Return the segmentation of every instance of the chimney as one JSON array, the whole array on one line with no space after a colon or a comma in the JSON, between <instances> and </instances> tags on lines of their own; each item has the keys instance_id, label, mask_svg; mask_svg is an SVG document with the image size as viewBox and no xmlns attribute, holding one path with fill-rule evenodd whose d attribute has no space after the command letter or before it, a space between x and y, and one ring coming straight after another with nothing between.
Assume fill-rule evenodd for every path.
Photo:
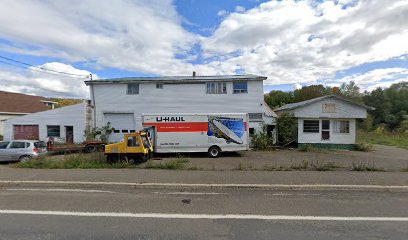
<instances>
[{"instance_id":1,"label":"chimney","mask_svg":"<svg viewBox=\"0 0 408 240\"><path fill-rule=\"evenodd\" d=\"M196 77L196 73L197 72L193 71L193 77Z\"/></svg>"}]
</instances>

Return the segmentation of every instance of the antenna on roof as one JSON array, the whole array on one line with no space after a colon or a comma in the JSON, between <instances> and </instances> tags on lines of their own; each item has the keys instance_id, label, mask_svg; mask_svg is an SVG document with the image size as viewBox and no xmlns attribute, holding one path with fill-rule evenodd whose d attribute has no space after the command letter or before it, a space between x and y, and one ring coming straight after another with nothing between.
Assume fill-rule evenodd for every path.
<instances>
[{"instance_id":1,"label":"antenna on roof","mask_svg":"<svg viewBox=\"0 0 408 240\"><path fill-rule=\"evenodd\" d=\"M197 72L193 71L193 75L191 76L196 77L196 73Z\"/></svg>"}]
</instances>

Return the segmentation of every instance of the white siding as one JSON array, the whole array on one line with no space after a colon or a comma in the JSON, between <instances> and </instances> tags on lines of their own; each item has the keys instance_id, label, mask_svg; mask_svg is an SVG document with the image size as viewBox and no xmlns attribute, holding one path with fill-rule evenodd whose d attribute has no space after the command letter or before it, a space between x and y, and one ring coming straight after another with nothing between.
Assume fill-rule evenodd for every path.
<instances>
[{"instance_id":1,"label":"white siding","mask_svg":"<svg viewBox=\"0 0 408 240\"><path fill-rule=\"evenodd\" d=\"M366 109L362 107L339 100L340 99L331 98L329 99L324 99L306 106L297 108L298 109L293 110L295 117L300 118L366 118L367 114ZM336 111L333 113L323 113L322 108L323 104L335 104Z\"/></svg>"},{"instance_id":2,"label":"white siding","mask_svg":"<svg viewBox=\"0 0 408 240\"><path fill-rule=\"evenodd\" d=\"M4 129L5 121L9 119L25 115L26 114L17 115L19 114L0 114L0 135L4 135Z\"/></svg>"},{"instance_id":3,"label":"white siding","mask_svg":"<svg viewBox=\"0 0 408 240\"><path fill-rule=\"evenodd\" d=\"M146 114L167 113L263 113L263 81L248 81L248 93L233 94L233 87L232 82L227 82L227 94L206 94L206 83L176 84L164 84L162 89L156 89L156 83L141 83L139 86L139 95L127 95L127 84L98 84L94 85L94 90L96 110L96 125L101 127L104 123L104 113L134 113L136 130L142 128L141 119L142 113Z\"/></svg>"},{"instance_id":4,"label":"white siding","mask_svg":"<svg viewBox=\"0 0 408 240\"><path fill-rule=\"evenodd\" d=\"M7 140L13 139L13 125L39 125L39 136L40 140L46 140L47 136L47 125L60 125L60 138L55 141L64 142L65 140L65 126L73 126L74 134L74 143L80 143L84 141L85 119L85 103L74 105L55 109L31 114L7 120L5 123L5 134L4 138Z\"/></svg>"},{"instance_id":5,"label":"white siding","mask_svg":"<svg viewBox=\"0 0 408 240\"><path fill-rule=\"evenodd\" d=\"M303 121L305 118L298 118L298 143L318 143L341 144L355 144L356 127L356 123L355 119L330 119L330 140L322 140L321 136L322 122L321 124L322 119L318 119L320 123L320 128L319 133L303 133ZM347 120L350 122L349 127L349 133L334 133L334 120ZM306 118L312 120L317 120L312 118Z\"/></svg>"}]
</instances>

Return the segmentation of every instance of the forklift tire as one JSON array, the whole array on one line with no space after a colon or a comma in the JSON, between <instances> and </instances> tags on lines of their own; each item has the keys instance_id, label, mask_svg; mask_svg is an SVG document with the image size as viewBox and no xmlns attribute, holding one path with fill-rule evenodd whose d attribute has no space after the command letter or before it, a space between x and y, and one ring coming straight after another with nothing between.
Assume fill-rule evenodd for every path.
<instances>
[{"instance_id":1,"label":"forklift tire","mask_svg":"<svg viewBox=\"0 0 408 240\"><path fill-rule=\"evenodd\" d=\"M221 151L219 147L217 146L213 146L208 149L208 153L209 157L214 158L218 158L220 154Z\"/></svg>"},{"instance_id":2,"label":"forklift tire","mask_svg":"<svg viewBox=\"0 0 408 240\"><path fill-rule=\"evenodd\" d=\"M89 153L96 152L97 150L96 146L94 145L87 145L86 147L85 145L84 152Z\"/></svg>"}]
</instances>

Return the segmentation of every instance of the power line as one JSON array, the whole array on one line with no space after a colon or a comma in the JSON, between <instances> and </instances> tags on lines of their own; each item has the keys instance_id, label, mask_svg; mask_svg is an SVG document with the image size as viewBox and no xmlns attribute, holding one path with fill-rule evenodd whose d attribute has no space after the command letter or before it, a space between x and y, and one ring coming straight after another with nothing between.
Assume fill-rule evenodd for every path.
<instances>
[{"instance_id":1,"label":"power line","mask_svg":"<svg viewBox=\"0 0 408 240\"><path fill-rule=\"evenodd\" d=\"M56 75L59 74L63 74L65 75L79 77L83 78L87 78L90 76L86 75L75 74L59 71L54 70L36 66L31 64L20 61L5 57L0 55L0 58L20 64L27 66L29 66L31 70L34 70L39 69L41 70L36 70L39 72L52 74ZM0 62L11 65L21 67L23 66L20 66L3 61L0 61ZM25 68L27 67L22 67Z\"/></svg>"},{"instance_id":2,"label":"power line","mask_svg":"<svg viewBox=\"0 0 408 240\"><path fill-rule=\"evenodd\" d=\"M38 72L52 75L57 76L61 76L61 74L54 73L41 70L37 70L36 68L30 68L30 70ZM16 67L23 68L23 69L27 69L28 68L20 65L17 65L12 63L0 60L0 63L2 63ZM80 77L84 79L88 78L88 76L86 77L84 77L86 76ZM76 78L78 77L69 76L65 76L68 77Z\"/></svg>"}]
</instances>

